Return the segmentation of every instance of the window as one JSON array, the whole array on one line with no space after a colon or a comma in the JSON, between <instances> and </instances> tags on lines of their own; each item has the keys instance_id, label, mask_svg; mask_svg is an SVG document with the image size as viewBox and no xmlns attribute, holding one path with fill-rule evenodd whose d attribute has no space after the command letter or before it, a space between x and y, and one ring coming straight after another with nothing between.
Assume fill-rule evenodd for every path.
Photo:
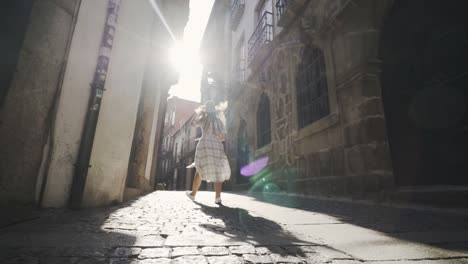
<instances>
[{"instance_id":1,"label":"window","mask_svg":"<svg viewBox=\"0 0 468 264\"><path fill-rule=\"evenodd\" d=\"M245 80L246 57L246 52L244 38L241 38L241 39L237 45L235 53L235 54L234 77L236 81L240 82L244 82Z\"/></svg>"},{"instance_id":2,"label":"window","mask_svg":"<svg viewBox=\"0 0 468 264\"><path fill-rule=\"evenodd\" d=\"M270 143L271 141L271 133L270 110L270 102L268 96L264 94L262 94L257 112L257 145L259 148L264 146Z\"/></svg>"},{"instance_id":3,"label":"window","mask_svg":"<svg viewBox=\"0 0 468 264\"><path fill-rule=\"evenodd\" d=\"M326 70L324 56L322 51L316 47L312 46L305 47L302 63L298 66L298 72L296 77L297 99L298 121L300 129L328 115L330 110L329 109L328 88L326 76Z\"/></svg>"}]
</instances>

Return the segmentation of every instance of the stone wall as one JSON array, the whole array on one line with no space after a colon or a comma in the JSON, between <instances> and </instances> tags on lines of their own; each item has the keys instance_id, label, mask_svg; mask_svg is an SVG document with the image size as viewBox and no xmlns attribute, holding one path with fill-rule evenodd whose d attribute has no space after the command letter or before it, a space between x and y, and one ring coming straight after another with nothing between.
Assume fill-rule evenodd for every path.
<instances>
[{"instance_id":1,"label":"stone wall","mask_svg":"<svg viewBox=\"0 0 468 264\"><path fill-rule=\"evenodd\" d=\"M236 167L236 136L241 119L246 120L251 151L251 161L265 156L269 156L269 165L264 173L266 181L275 187L292 193L310 195L326 195L362 197L393 187L393 177L382 104L377 51L379 32L384 15L389 6L387 1L376 2L364 0L354 5L346 1L310 1L302 16L296 19L275 38L272 43L262 48L259 58L250 63L252 72L249 83L238 85L236 97L230 97L229 122L229 148L228 152L231 157L231 166ZM330 110L329 115L303 128L298 127L296 91L296 78L298 66L302 60L303 49L307 45L314 45L322 50L325 60ZM255 119L259 98L262 93L268 94L270 100L272 143L260 149L256 148L256 124ZM266 184L256 184L257 190L269 190L260 188ZM253 186L260 180L253 177L252 182Z\"/></svg>"},{"instance_id":2,"label":"stone wall","mask_svg":"<svg viewBox=\"0 0 468 264\"><path fill-rule=\"evenodd\" d=\"M48 152L43 150L47 141L50 128L50 118L57 92L61 84L62 69L66 59L66 54L73 25L73 17L77 0L43 0L34 2L29 20L29 24L19 56L15 73L0 113L0 176L0 203L9 205L18 204L32 204L35 200L35 194L40 191L41 179L38 179L38 172L44 157ZM38 183L39 188L35 189Z\"/></svg>"}]
</instances>

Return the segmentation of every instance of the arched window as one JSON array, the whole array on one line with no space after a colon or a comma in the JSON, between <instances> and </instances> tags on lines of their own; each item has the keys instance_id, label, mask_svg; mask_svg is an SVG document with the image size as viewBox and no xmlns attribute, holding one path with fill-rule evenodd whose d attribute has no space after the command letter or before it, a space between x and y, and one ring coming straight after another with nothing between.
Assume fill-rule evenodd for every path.
<instances>
[{"instance_id":1,"label":"arched window","mask_svg":"<svg viewBox=\"0 0 468 264\"><path fill-rule=\"evenodd\" d=\"M257 147L262 147L270 143L271 141L271 133L270 110L270 102L268 96L264 94L262 94L257 112Z\"/></svg>"},{"instance_id":2,"label":"arched window","mask_svg":"<svg viewBox=\"0 0 468 264\"><path fill-rule=\"evenodd\" d=\"M329 109L328 89L324 56L322 51L316 47L312 46L307 46L305 49L302 62L298 65L298 71L296 77L297 101L298 119L299 127L302 128L328 115L330 110Z\"/></svg>"}]
</instances>

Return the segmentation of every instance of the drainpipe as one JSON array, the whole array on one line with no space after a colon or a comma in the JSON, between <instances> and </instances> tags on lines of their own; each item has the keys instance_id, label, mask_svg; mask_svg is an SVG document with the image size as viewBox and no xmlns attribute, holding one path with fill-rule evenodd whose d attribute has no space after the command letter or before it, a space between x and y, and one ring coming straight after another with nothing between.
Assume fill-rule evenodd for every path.
<instances>
[{"instance_id":1,"label":"drainpipe","mask_svg":"<svg viewBox=\"0 0 468 264\"><path fill-rule=\"evenodd\" d=\"M78 209L81 205L84 192L91 155L96 128L104 90L113 42L116 29L117 21L121 0L108 0L108 4L105 24L98 56L95 72L91 86L91 93L89 101L89 105L82 134L78 156L75 169L71 191L70 202L70 207Z\"/></svg>"}]
</instances>

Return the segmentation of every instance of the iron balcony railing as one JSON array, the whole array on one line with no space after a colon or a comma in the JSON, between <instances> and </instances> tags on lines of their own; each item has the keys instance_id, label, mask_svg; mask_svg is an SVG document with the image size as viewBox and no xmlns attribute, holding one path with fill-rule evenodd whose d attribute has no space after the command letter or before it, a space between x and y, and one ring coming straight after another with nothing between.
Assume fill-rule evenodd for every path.
<instances>
[{"instance_id":1,"label":"iron balcony railing","mask_svg":"<svg viewBox=\"0 0 468 264\"><path fill-rule=\"evenodd\" d=\"M239 24L245 8L245 0L232 0L231 5L231 26L232 30L235 30Z\"/></svg>"},{"instance_id":2,"label":"iron balcony railing","mask_svg":"<svg viewBox=\"0 0 468 264\"><path fill-rule=\"evenodd\" d=\"M249 63L255 57L256 53L260 47L272 41L273 37L273 13L265 11L261 18L260 18L258 23L253 33L248 42L248 51Z\"/></svg>"},{"instance_id":3,"label":"iron balcony railing","mask_svg":"<svg viewBox=\"0 0 468 264\"><path fill-rule=\"evenodd\" d=\"M286 11L288 5L290 1L291 0L278 0L276 3L277 17L277 21L279 21L282 16Z\"/></svg>"}]
</instances>

